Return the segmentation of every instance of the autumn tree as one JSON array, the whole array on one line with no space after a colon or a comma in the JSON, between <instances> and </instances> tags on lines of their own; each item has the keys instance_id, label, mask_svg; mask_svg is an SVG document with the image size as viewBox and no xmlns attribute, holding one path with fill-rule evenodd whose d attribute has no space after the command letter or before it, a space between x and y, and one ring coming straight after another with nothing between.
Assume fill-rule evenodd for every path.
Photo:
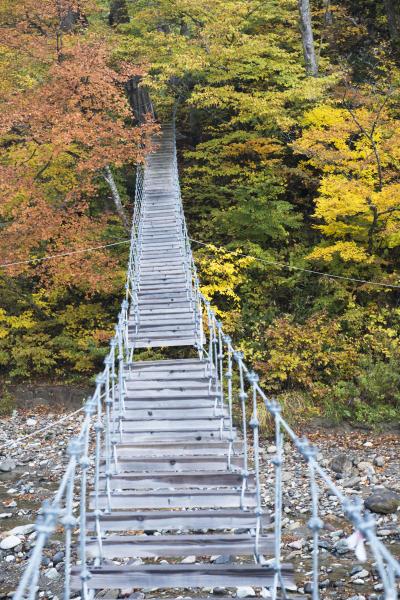
<instances>
[{"instance_id":1,"label":"autumn tree","mask_svg":"<svg viewBox=\"0 0 400 600\"><path fill-rule=\"evenodd\" d=\"M59 13L59 2L50 3L54 11L43 15L38 8L34 14L29 11L23 32L35 38L30 44L31 48L43 50L53 33L55 37L55 52L52 59L46 54L47 64L45 81L34 85L32 89L12 96L0 118L0 132L3 143L1 166L2 198L0 212L6 224L3 233L3 261L28 258L32 253L51 252L70 250L102 240L110 217L108 211L93 213L93 205L90 197L96 195L99 179L103 175L110 185L118 212L127 228L129 224L117 192L110 165L116 167L140 161L146 151L152 125L135 126L124 89L127 80L138 73L137 69L121 63L117 68L110 65L111 49L107 41L73 34L64 41L65 17L71 14L71 4ZM86 270L78 266L75 258L49 264L39 270L41 276L69 284L80 283L87 287L109 288L114 278L115 267L106 252L97 256L108 269L93 265L91 278ZM43 32L44 42L36 32L29 33L34 19ZM89 269L90 257L81 257L80 262L86 262ZM19 271L29 269L25 264ZM18 27L22 27L23 21L18 21ZM79 14L76 6L73 14Z\"/></svg>"},{"instance_id":2,"label":"autumn tree","mask_svg":"<svg viewBox=\"0 0 400 600\"><path fill-rule=\"evenodd\" d=\"M304 130L301 138L294 143L295 150L307 155L307 164L322 171L322 176L316 203L315 217L321 222L316 226L332 243L323 243L310 254L310 258L331 261L336 254L346 261L365 262L371 261L374 253L381 254L384 249L400 246L400 233L399 222L400 208L399 195L400 187L397 169L399 157L397 150L400 138L400 128L392 116L397 97L392 90L379 91L366 88L362 91L356 90L348 94L335 105L321 105L308 112L303 120Z\"/></svg>"}]
</instances>

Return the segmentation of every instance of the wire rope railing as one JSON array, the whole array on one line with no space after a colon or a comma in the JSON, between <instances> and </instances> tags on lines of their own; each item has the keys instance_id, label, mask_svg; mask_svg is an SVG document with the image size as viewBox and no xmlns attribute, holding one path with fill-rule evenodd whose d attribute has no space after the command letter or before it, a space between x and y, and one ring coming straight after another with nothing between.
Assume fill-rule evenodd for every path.
<instances>
[{"instance_id":1,"label":"wire rope railing","mask_svg":"<svg viewBox=\"0 0 400 600\"><path fill-rule=\"evenodd\" d=\"M370 555L381 581L385 600L397 600L398 594L399 562L377 536L373 516L364 511L362 502L348 497L341 491L317 459L317 450L307 439L299 437L283 416L279 403L269 398L262 389L257 375L245 363L243 354L236 349L230 337L226 334L209 301L201 291L182 206L174 131L173 127L172 178L177 201L180 233L184 242L182 260L184 265L186 293L193 311L195 328L195 347L206 371L215 399L213 411L220 420L219 436L228 442L226 470L240 472L241 484L237 490L241 510L254 513L254 560L261 565L267 564L275 570L271 594L274 600L287 597L283 574L283 503L284 483L282 475L285 456L285 437L306 467L310 493L310 517L308 523L311 538L312 584L312 600L319 599L320 548L319 543L324 524L319 509L322 490L328 489L338 500L346 517L355 530L347 542L360 561ZM81 587L80 597L84 600L92 599L94 593L88 586L91 565L101 565L103 560L103 536L100 522L102 515L112 513L112 477L119 472L118 444L123 440L127 374L134 360L135 347L129 332L137 330L140 324L139 304L140 280L139 274L142 245L146 184L145 169L140 166L137 170L135 201L125 293L102 372L98 375L94 392L84 405L84 415L79 434L68 444L68 459L63 477L53 498L42 506L36 527L36 542L14 596L14 600L32 600L36 597L42 561L49 540L61 527L64 535L64 600L71 598L71 567L79 564ZM265 407L274 429L276 451L271 461L274 474L273 507L274 547L273 558L267 561L260 549L265 503L262 491L263 472L268 466L261 459L260 406ZM87 550L88 531L93 531L98 548L96 559L89 558ZM250 492L255 490L255 503L248 503ZM89 519L88 501L91 497L92 512ZM100 494L105 496L105 503L99 503ZM236 437L235 426L241 431L240 437ZM79 502L77 507L76 498L79 487ZM251 474L254 487L249 484Z\"/></svg>"},{"instance_id":2,"label":"wire rope railing","mask_svg":"<svg viewBox=\"0 0 400 600\"><path fill-rule=\"evenodd\" d=\"M284 435L291 441L295 450L307 466L311 503L311 514L308 524L312 537L312 600L319 600L319 537L324 524L319 514L319 492L322 484L339 500L344 515L354 527L354 533L348 540L349 547L354 550L360 561L366 559L366 545L382 582L385 600L398 600L398 579L400 575L400 563L376 535L376 523L374 517L363 508L363 503L359 498L351 499L343 493L317 459L318 449L305 438L299 437L283 416L280 404L266 395L259 383L259 376L245 364L243 353L235 349L229 336L224 333L222 326L208 300L202 293L185 220L183 217L183 232L192 281L192 298L195 309L197 332L197 346L200 357L206 356L209 366L209 373L213 374L215 388L219 391L218 400L221 413L226 409L228 413L230 450L228 454L227 468L232 469L231 460L234 439L232 435L234 396L232 381L236 379L236 404L241 414L238 420L242 430L242 468L241 507L246 510L246 492L249 473L249 454L251 450L256 486L255 527L254 555L257 562L264 562L258 548L263 510L261 500L260 473L260 403L264 406L271 419L274 429L276 453L271 459L275 473L274 496L274 519L275 553L273 564L276 573L272 597L276 600L279 589L285 594L282 572L282 533L283 493L282 468L284 461ZM175 148L174 161L174 175L177 192L180 197L180 189L177 156ZM206 323L206 335L202 323ZM252 434L250 442L249 429Z\"/></svg>"}]
</instances>

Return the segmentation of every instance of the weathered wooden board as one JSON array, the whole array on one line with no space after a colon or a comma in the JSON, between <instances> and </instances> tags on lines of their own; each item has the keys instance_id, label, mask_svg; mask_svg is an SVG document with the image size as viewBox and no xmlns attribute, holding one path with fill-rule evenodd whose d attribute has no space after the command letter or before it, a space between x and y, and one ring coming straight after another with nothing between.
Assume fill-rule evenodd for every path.
<instances>
[{"instance_id":1,"label":"weathered wooden board","mask_svg":"<svg viewBox=\"0 0 400 600\"><path fill-rule=\"evenodd\" d=\"M145 489L150 490L170 488L176 489L183 489L194 488L198 489L233 488L240 488L242 484L243 479L241 475L236 473L216 471L203 472L193 471L195 472L177 473L160 473L152 472L147 474L143 473L121 473L118 475L112 475L110 482L111 489L132 490L140 490ZM254 475L249 475L247 480L249 488L254 491ZM99 479L102 485L101 489L105 490L105 478L102 474Z\"/></svg>"},{"instance_id":2,"label":"weathered wooden board","mask_svg":"<svg viewBox=\"0 0 400 600\"><path fill-rule=\"evenodd\" d=\"M240 494L237 490L230 492L224 490L212 491L205 491L199 490L184 492L172 490L167 493L156 490L150 495L148 492L136 493L128 491L114 492L111 495L111 509L124 509L197 508L240 508ZM245 498L245 505L250 508L256 507L256 499L254 494L248 493ZM107 508L108 504L108 499L106 494L99 494L98 501L98 508L103 509ZM94 498L90 497L89 507L92 511L95 507Z\"/></svg>"},{"instance_id":3,"label":"weathered wooden board","mask_svg":"<svg viewBox=\"0 0 400 600\"><path fill-rule=\"evenodd\" d=\"M137 442L144 441L149 442L150 440L159 441L169 440L173 439L177 442L194 441L217 440L221 439L219 432L215 431L209 431L187 432L180 430L168 432L134 432L136 433L123 432L122 441L133 441ZM222 439L229 439L230 437L230 432L226 431L222 431ZM234 439L237 437L234 433Z\"/></svg>"},{"instance_id":4,"label":"weathered wooden board","mask_svg":"<svg viewBox=\"0 0 400 600\"><path fill-rule=\"evenodd\" d=\"M118 467L121 472L180 472L203 471L214 471L218 470L227 472L228 468L226 456L219 456L211 455L209 456L205 455L188 456L170 455L172 456L144 457L131 457L125 458L122 455L118 461ZM231 463L233 467L240 469L243 464L243 459L239 456L233 456Z\"/></svg>"},{"instance_id":5,"label":"weathered wooden board","mask_svg":"<svg viewBox=\"0 0 400 600\"><path fill-rule=\"evenodd\" d=\"M245 528L252 529L256 526L256 517L253 511L227 509L211 510L176 510L150 511L143 512L115 511L109 514L102 514L100 521L100 527L102 531L173 531L178 529L186 531L204 529L219 530ZM87 518L90 532L94 530L95 520L95 514L89 512ZM262 525L264 529L270 526L270 519L268 515L262 515Z\"/></svg>"},{"instance_id":6,"label":"weathered wooden board","mask_svg":"<svg viewBox=\"0 0 400 600\"><path fill-rule=\"evenodd\" d=\"M225 441L209 441L205 443L199 442L194 442L178 443L174 441L169 442L133 443L118 443L118 455L127 457L131 456L133 458L139 455L160 457L164 455L182 456L185 455L191 456L206 455L211 456L215 455L224 456L228 454L229 443ZM232 444L232 451L239 456L243 450L243 442L239 441Z\"/></svg>"},{"instance_id":7,"label":"weathered wooden board","mask_svg":"<svg viewBox=\"0 0 400 600\"><path fill-rule=\"evenodd\" d=\"M157 409L152 407L144 408L146 409L131 407L125 410L124 415L124 420L142 420L150 417L156 419L193 419L198 417L205 418L209 417L210 415L214 415L213 409L209 407L201 408L194 405L188 407L182 408L178 406L174 406L169 408L165 408ZM228 418L228 414L227 411L221 413L217 411L215 416L220 417Z\"/></svg>"},{"instance_id":8,"label":"weathered wooden board","mask_svg":"<svg viewBox=\"0 0 400 600\"><path fill-rule=\"evenodd\" d=\"M156 564L158 565L124 566L107 566L96 568L90 568L91 578L87 581L89 589L138 587L179 588L215 587L219 586L230 587L244 586L249 585L263 587L271 587L276 572L269 566L247 565L188 565L184 564L174 565ZM293 567L289 564L282 564L282 574L284 585L293 589L294 585L292 577ZM79 574L79 568L73 567L72 572L72 589L80 589L81 585Z\"/></svg>"},{"instance_id":9,"label":"weathered wooden board","mask_svg":"<svg viewBox=\"0 0 400 600\"><path fill-rule=\"evenodd\" d=\"M197 535L179 535L147 536L133 535L119 536L115 535L105 538L102 542L102 557L111 558L139 557L143 558L166 557L177 557L190 555L199 556L207 556L225 554L245 556L254 554L255 546L255 538L247 534L236 535L212 534L207 534ZM270 556L274 548L274 538L271 534L260 536L258 548L265 555ZM89 539L86 546L89 557L95 558L101 556L100 548L95 537Z\"/></svg>"}]
</instances>

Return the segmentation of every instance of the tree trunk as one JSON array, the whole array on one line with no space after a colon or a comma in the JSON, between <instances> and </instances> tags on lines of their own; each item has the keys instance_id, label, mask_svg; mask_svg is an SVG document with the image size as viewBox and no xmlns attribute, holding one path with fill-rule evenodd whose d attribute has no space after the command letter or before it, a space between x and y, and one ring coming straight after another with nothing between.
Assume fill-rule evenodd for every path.
<instances>
[{"instance_id":1,"label":"tree trunk","mask_svg":"<svg viewBox=\"0 0 400 600\"><path fill-rule=\"evenodd\" d=\"M119 192L117 187L110 167L107 165L104 169L103 174L104 178L109 185L116 210L125 228L129 233L130 227L129 221L123 206Z\"/></svg>"},{"instance_id":2,"label":"tree trunk","mask_svg":"<svg viewBox=\"0 0 400 600\"><path fill-rule=\"evenodd\" d=\"M109 18L109 24L112 26L125 23L129 23L130 19L126 0L112 0L110 4L110 10L108 20Z\"/></svg>"},{"instance_id":3,"label":"tree trunk","mask_svg":"<svg viewBox=\"0 0 400 600\"><path fill-rule=\"evenodd\" d=\"M332 25L333 23L333 19L331 7L331 0L324 0L324 11L325 9L324 17L324 21L325 25Z\"/></svg>"},{"instance_id":4,"label":"tree trunk","mask_svg":"<svg viewBox=\"0 0 400 600\"><path fill-rule=\"evenodd\" d=\"M126 84L126 90L131 107L136 118L139 123L143 123L145 115L150 113L155 119L154 109L148 92L146 88L140 85L141 77L139 76L133 76Z\"/></svg>"},{"instance_id":5,"label":"tree trunk","mask_svg":"<svg viewBox=\"0 0 400 600\"><path fill-rule=\"evenodd\" d=\"M393 43L399 44L400 40L400 5L399 0L384 0L384 2L388 23L389 32Z\"/></svg>"},{"instance_id":6,"label":"tree trunk","mask_svg":"<svg viewBox=\"0 0 400 600\"><path fill-rule=\"evenodd\" d=\"M311 19L310 3L309 0L298 0L300 19L300 25L303 47L306 69L307 74L316 77L318 74L318 68L315 49L312 26Z\"/></svg>"}]
</instances>

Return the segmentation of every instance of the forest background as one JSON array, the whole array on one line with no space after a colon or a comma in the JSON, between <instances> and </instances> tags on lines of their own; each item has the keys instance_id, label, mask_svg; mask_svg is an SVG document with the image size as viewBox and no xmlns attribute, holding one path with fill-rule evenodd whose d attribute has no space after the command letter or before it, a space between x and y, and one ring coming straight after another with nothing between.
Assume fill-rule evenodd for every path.
<instances>
[{"instance_id":1,"label":"forest background","mask_svg":"<svg viewBox=\"0 0 400 600\"><path fill-rule=\"evenodd\" d=\"M204 292L218 309L225 328L260 374L265 389L286 404L286 414L296 419L321 415L370 423L398 420L400 413L400 279L399 275L400 221L400 6L396 0L311 0L311 21L307 13L307 0L33 0L3 0L0 9L0 263L19 263L0 267L0 369L3 400L13 382L87 382L100 368L124 288L128 230L135 187L135 165L150 147L149 135L157 129L149 118L140 125L134 117L135 97L149 93L159 119L166 119L176 104L181 177L185 210ZM60 259L31 262L51 254L63 254ZM336 276L327 278L309 271L317 271ZM108 245L90 252L82 249Z\"/></svg>"}]
</instances>

